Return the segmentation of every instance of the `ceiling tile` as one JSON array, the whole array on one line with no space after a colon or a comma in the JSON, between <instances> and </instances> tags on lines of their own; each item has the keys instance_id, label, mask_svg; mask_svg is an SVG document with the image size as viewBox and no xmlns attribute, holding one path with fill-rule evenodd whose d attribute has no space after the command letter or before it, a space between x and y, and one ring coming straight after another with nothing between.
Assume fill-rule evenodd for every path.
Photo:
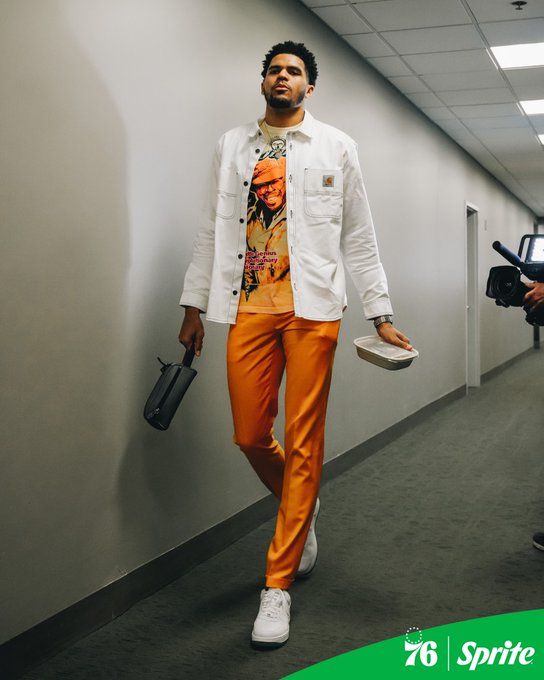
<instances>
[{"instance_id":1,"label":"ceiling tile","mask_svg":"<svg viewBox=\"0 0 544 680\"><path fill-rule=\"evenodd\" d=\"M382 36L393 46L399 54L410 54L451 51L456 49L465 50L485 47L477 31L472 25L457 26L393 31L382 32Z\"/></svg>"},{"instance_id":2,"label":"ceiling tile","mask_svg":"<svg viewBox=\"0 0 544 680\"><path fill-rule=\"evenodd\" d=\"M405 93L406 95L416 106L421 107L425 106L428 107L438 107L443 108L442 103L434 93L430 92L419 92L415 93Z\"/></svg>"},{"instance_id":3,"label":"ceiling tile","mask_svg":"<svg viewBox=\"0 0 544 680\"><path fill-rule=\"evenodd\" d=\"M517 104L493 104L452 106L451 109L458 117L463 118L494 117L497 116L512 116L519 115L520 111L516 105Z\"/></svg>"},{"instance_id":4,"label":"ceiling tile","mask_svg":"<svg viewBox=\"0 0 544 680\"><path fill-rule=\"evenodd\" d=\"M512 21L504 21L485 23L478 24L491 46L539 42L543 41L544 29L544 18L540 19L536 19Z\"/></svg>"},{"instance_id":5,"label":"ceiling tile","mask_svg":"<svg viewBox=\"0 0 544 680\"><path fill-rule=\"evenodd\" d=\"M544 98L544 67L535 67L537 68L516 69L504 70L505 75L511 84L520 99L533 99Z\"/></svg>"},{"instance_id":6,"label":"ceiling tile","mask_svg":"<svg viewBox=\"0 0 544 680\"><path fill-rule=\"evenodd\" d=\"M420 77L431 89L438 91L459 90L489 88L504 86L504 80L498 71L475 71L460 73L428 74Z\"/></svg>"},{"instance_id":7,"label":"ceiling tile","mask_svg":"<svg viewBox=\"0 0 544 680\"><path fill-rule=\"evenodd\" d=\"M346 4L346 0L302 0L303 3L309 7L312 8L324 6L339 5Z\"/></svg>"},{"instance_id":8,"label":"ceiling tile","mask_svg":"<svg viewBox=\"0 0 544 680\"><path fill-rule=\"evenodd\" d=\"M476 70L480 71L487 70L496 72L496 68L489 55L485 49L474 49L465 51L437 52L422 54L407 55L403 58L410 67L418 74L450 73Z\"/></svg>"},{"instance_id":9,"label":"ceiling tile","mask_svg":"<svg viewBox=\"0 0 544 680\"><path fill-rule=\"evenodd\" d=\"M496 160L492 153L483 145L477 140L469 140L459 143L479 162L490 166L496 169L501 167Z\"/></svg>"},{"instance_id":10,"label":"ceiling tile","mask_svg":"<svg viewBox=\"0 0 544 680\"><path fill-rule=\"evenodd\" d=\"M468 5L479 22L489 22L507 20L520 20L538 17L544 17L544 0L531 0L524 6L522 10L518 10L508 2L497 2L497 0L467 0Z\"/></svg>"},{"instance_id":11,"label":"ceiling tile","mask_svg":"<svg viewBox=\"0 0 544 680\"><path fill-rule=\"evenodd\" d=\"M313 11L329 25L334 30L341 35L363 33L368 32L372 32L372 30L349 5L341 5L343 6L323 7L315 8Z\"/></svg>"},{"instance_id":12,"label":"ceiling tile","mask_svg":"<svg viewBox=\"0 0 544 680\"><path fill-rule=\"evenodd\" d=\"M540 176L533 179L520 179L518 175L516 177L524 187L530 192L544 200L544 176Z\"/></svg>"},{"instance_id":13,"label":"ceiling tile","mask_svg":"<svg viewBox=\"0 0 544 680\"><path fill-rule=\"evenodd\" d=\"M493 175L498 178L498 171L502 170L503 166L494 158L494 156L489 155L490 160L486 159L480 159L477 155L473 156Z\"/></svg>"},{"instance_id":14,"label":"ceiling tile","mask_svg":"<svg viewBox=\"0 0 544 680\"><path fill-rule=\"evenodd\" d=\"M389 78L389 81L406 94L410 93L427 92L428 88L420 79L415 76L398 76Z\"/></svg>"},{"instance_id":15,"label":"ceiling tile","mask_svg":"<svg viewBox=\"0 0 544 680\"><path fill-rule=\"evenodd\" d=\"M544 168L542 171L534 170L533 172L523 173L516 173L517 179L522 182L529 180L530 181L537 181L541 183L541 188L544 188Z\"/></svg>"},{"instance_id":16,"label":"ceiling tile","mask_svg":"<svg viewBox=\"0 0 544 680\"><path fill-rule=\"evenodd\" d=\"M522 115L516 116L507 116L484 118L476 118L464 119L465 125L474 131L483 129L486 130L506 128L530 128L530 125L526 117Z\"/></svg>"},{"instance_id":17,"label":"ceiling tile","mask_svg":"<svg viewBox=\"0 0 544 680\"><path fill-rule=\"evenodd\" d=\"M538 87L532 86L516 86L514 89L518 100L523 100L540 99L544 98L544 84Z\"/></svg>"},{"instance_id":18,"label":"ceiling tile","mask_svg":"<svg viewBox=\"0 0 544 680\"><path fill-rule=\"evenodd\" d=\"M535 116L530 116L530 119L532 124L539 134L544 134L544 115L537 115Z\"/></svg>"},{"instance_id":19,"label":"ceiling tile","mask_svg":"<svg viewBox=\"0 0 544 680\"><path fill-rule=\"evenodd\" d=\"M373 57L387 56L395 54L394 50L385 43L377 34L371 33L363 34L344 36L344 39L356 50L363 56L368 58Z\"/></svg>"},{"instance_id":20,"label":"ceiling tile","mask_svg":"<svg viewBox=\"0 0 544 680\"><path fill-rule=\"evenodd\" d=\"M511 152L527 154L527 153L538 152L540 144L536 139L532 141L518 141L507 136L503 136L505 137L492 139L486 138L482 139L482 141L489 150L495 155L497 155Z\"/></svg>"},{"instance_id":21,"label":"ceiling tile","mask_svg":"<svg viewBox=\"0 0 544 680\"><path fill-rule=\"evenodd\" d=\"M446 107L436 107L428 108L422 107L421 110L430 118L435 121L444 120L450 120L455 119L454 114Z\"/></svg>"},{"instance_id":22,"label":"ceiling tile","mask_svg":"<svg viewBox=\"0 0 544 680\"><path fill-rule=\"evenodd\" d=\"M450 105L485 104L500 103L505 103L517 101L510 89L504 87L500 88L490 88L466 90L452 90L444 92L435 89L436 93L445 104Z\"/></svg>"},{"instance_id":23,"label":"ceiling tile","mask_svg":"<svg viewBox=\"0 0 544 680\"><path fill-rule=\"evenodd\" d=\"M513 173L533 171L544 171L544 154L540 153L529 155L525 153L511 153L501 152L496 154L498 160L509 168Z\"/></svg>"},{"instance_id":24,"label":"ceiling tile","mask_svg":"<svg viewBox=\"0 0 544 680\"><path fill-rule=\"evenodd\" d=\"M386 77L392 76L409 75L414 75L402 60L401 58L394 56L370 58L367 60L370 63Z\"/></svg>"},{"instance_id":25,"label":"ceiling tile","mask_svg":"<svg viewBox=\"0 0 544 680\"><path fill-rule=\"evenodd\" d=\"M491 143L507 141L510 144L526 145L532 147L538 141L534 132L531 128L484 128L473 132L480 139L486 143Z\"/></svg>"},{"instance_id":26,"label":"ceiling tile","mask_svg":"<svg viewBox=\"0 0 544 680\"><path fill-rule=\"evenodd\" d=\"M437 124L443 129L450 134L467 135L470 133L465 126L457 119L448 120L447 118L442 120L436 120Z\"/></svg>"},{"instance_id":27,"label":"ceiling tile","mask_svg":"<svg viewBox=\"0 0 544 680\"><path fill-rule=\"evenodd\" d=\"M544 152L541 150L537 150L533 151L529 154L517 150L506 153L501 151L500 157L501 155L500 161L506 163L512 163L513 166L524 161L527 161L527 171L538 169L538 171L544 171ZM520 170L516 170L517 173Z\"/></svg>"},{"instance_id":28,"label":"ceiling tile","mask_svg":"<svg viewBox=\"0 0 544 680\"><path fill-rule=\"evenodd\" d=\"M434 0L430 2L426 0L384 0L368 3L355 3L354 6L372 25L378 31L429 27L464 24L471 24L471 19L461 4L456 0Z\"/></svg>"}]
</instances>

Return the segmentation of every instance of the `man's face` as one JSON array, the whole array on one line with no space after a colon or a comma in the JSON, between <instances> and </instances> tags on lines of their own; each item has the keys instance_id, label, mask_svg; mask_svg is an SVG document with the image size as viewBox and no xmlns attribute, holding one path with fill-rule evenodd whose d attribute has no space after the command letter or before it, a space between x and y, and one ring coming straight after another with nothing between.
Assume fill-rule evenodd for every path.
<instances>
[{"instance_id":1,"label":"man's face","mask_svg":"<svg viewBox=\"0 0 544 680\"><path fill-rule=\"evenodd\" d=\"M293 54L277 54L271 61L264 79L261 84L261 91L270 107L285 109L298 107L307 96L311 96L315 86L308 84L307 76L303 60Z\"/></svg>"},{"instance_id":2,"label":"man's face","mask_svg":"<svg viewBox=\"0 0 544 680\"><path fill-rule=\"evenodd\" d=\"M283 205L285 197L285 182L283 178L278 178L261 184L256 187L256 193L259 199L263 201L271 211L276 211Z\"/></svg>"}]
</instances>

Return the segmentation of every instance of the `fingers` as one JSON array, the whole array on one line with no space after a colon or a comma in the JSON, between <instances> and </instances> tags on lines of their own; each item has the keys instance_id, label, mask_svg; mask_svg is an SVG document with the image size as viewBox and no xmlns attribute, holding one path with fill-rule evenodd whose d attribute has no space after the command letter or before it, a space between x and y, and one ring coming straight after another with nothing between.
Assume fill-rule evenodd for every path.
<instances>
[{"instance_id":1,"label":"fingers","mask_svg":"<svg viewBox=\"0 0 544 680\"><path fill-rule=\"evenodd\" d=\"M408 350L412 349L409 338L399 331L395 329L396 336L396 340L397 340L394 344Z\"/></svg>"},{"instance_id":2,"label":"fingers","mask_svg":"<svg viewBox=\"0 0 544 680\"><path fill-rule=\"evenodd\" d=\"M184 345L185 349L189 350L194 346L195 354L196 356L200 356L203 346L203 341L205 333L203 329L195 331L189 335L185 333L180 333L179 338L179 342Z\"/></svg>"},{"instance_id":3,"label":"fingers","mask_svg":"<svg viewBox=\"0 0 544 680\"><path fill-rule=\"evenodd\" d=\"M202 350L203 344L204 332L202 331L198 331L195 333L194 340L195 352L196 356L200 356Z\"/></svg>"},{"instance_id":4,"label":"fingers","mask_svg":"<svg viewBox=\"0 0 544 680\"><path fill-rule=\"evenodd\" d=\"M402 333L393 327L389 327L386 331L379 332L382 339L389 343L407 350L412 350L413 348L408 338Z\"/></svg>"}]
</instances>

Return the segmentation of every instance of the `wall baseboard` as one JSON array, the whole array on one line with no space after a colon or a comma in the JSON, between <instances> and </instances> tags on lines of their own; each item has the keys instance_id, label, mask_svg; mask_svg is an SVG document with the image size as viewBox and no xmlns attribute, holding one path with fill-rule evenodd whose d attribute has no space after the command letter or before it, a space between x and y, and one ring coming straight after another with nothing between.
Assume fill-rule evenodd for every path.
<instances>
[{"instance_id":1,"label":"wall baseboard","mask_svg":"<svg viewBox=\"0 0 544 680\"><path fill-rule=\"evenodd\" d=\"M483 383L497 376L514 363L518 361L528 355L540 349L533 346L519 354L496 367L488 371L481 376L481 382Z\"/></svg>"},{"instance_id":2,"label":"wall baseboard","mask_svg":"<svg viewBox=\"0 0 544 680\"><path fill-rule=\"evenodd\" d=\"M4 680L13 680L72 644L105 625L128 610L134 604L164 587L197 565L215 555L272 517L276 511L276 500L269 495L181 545L171 550L114 582L11 639L0 646L0 677ZM343 454L325 462L322 474L322 483L337 477L381 449L430 416L467 394L464 384ZM482 375L482 382L486 382L534 350L531 348Z\"/></svg>"}]
</instances>

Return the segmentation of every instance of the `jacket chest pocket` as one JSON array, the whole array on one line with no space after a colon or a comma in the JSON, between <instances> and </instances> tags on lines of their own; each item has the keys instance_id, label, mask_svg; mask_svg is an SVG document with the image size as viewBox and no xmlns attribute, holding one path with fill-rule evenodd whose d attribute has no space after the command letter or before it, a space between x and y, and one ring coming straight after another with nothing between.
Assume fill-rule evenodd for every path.
<instances>
[{"instance_id":1,"label":"jacket chest pocket","mask_svg":"<svg viewBox=\"0 0 544 680\"><path fill-rule=\"evenodd\" d=\"M217 216L226 219L230 219L234 216L238 201L239 185L239 173L234 167L221 167L219 173L217 193L216 210Z\"/></svg>"},{"instance_id":2,"label":"jacket chest pocket","mask_svg":"<svg viewBox=\"0 0 544 680\"><path fill-rule=\"evenodd\" d=\"M336 168L331 169L323 168L305 168L304 189L304 208L307 215L313 217L320 217L341 218L343 201L343 170Z\"/></svg>"}]
</instances>

